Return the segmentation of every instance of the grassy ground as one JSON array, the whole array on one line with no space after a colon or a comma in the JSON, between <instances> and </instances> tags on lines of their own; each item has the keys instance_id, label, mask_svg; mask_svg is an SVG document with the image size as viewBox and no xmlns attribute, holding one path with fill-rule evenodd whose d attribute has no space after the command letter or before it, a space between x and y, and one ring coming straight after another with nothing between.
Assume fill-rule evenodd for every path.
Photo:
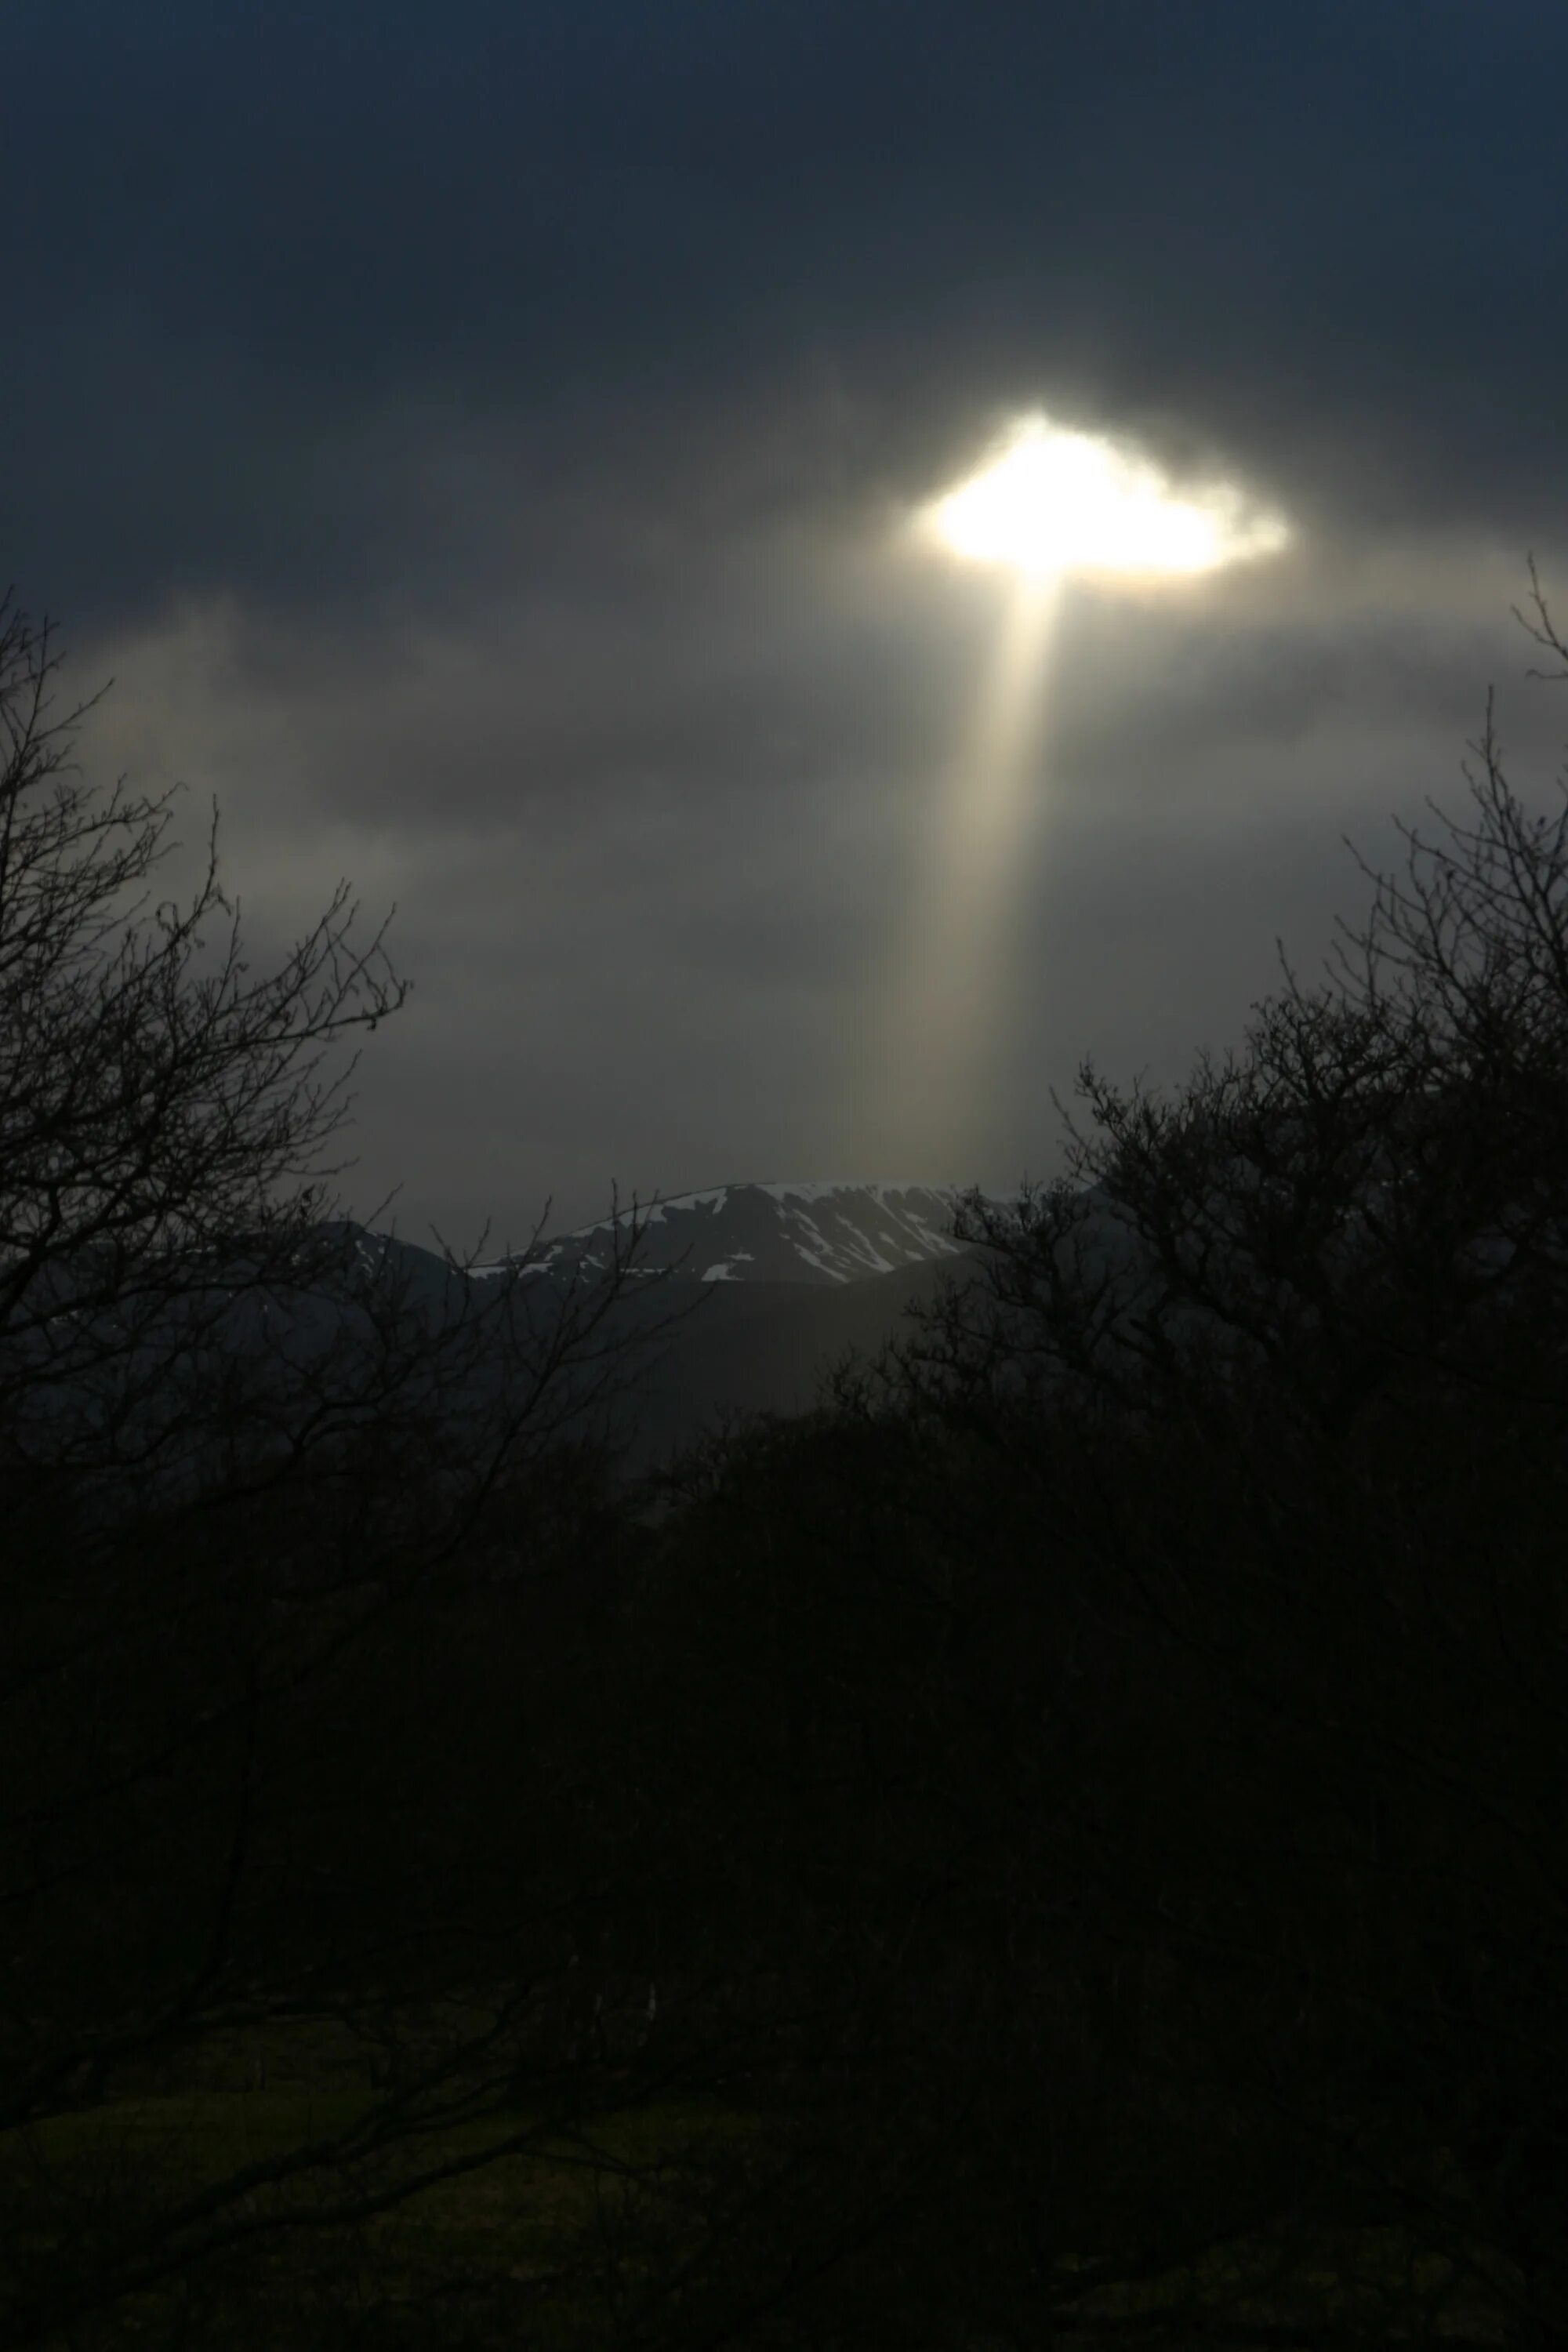
<instances>
[{"instance_id":1,"label":"grassy ground","mask_svg":"<svg viewBox=\"0 0 1568 2352\"><path fill-rule=\"evenodd\" d=\"M542 2352L585 2352L614 2340L616 2318L650 2271L661 2273L703 2234L703 2189L766 2130L755 2116L714 2103L667 2101L605 2115L578 2129L548 2129L524 2150L457 2172L386 2211L344 2224L332 2212L378 2177L369 2165L331 2166L294 2187L260 2181L239 2208L248 2236L209 2276L169 2277L58 2340L62 2352L129 2345L224 2344L226 2352L316 2352L316 2347L538 2346ZM137 2091L0 2141L0 2195L37 2250L89 2242L100 2221L202 2189L353 2128L374 2097L365 2082L305 2051L270 2049L264 2069L245 2053L192 2086ZM1201 2335L1205 2318L1308 2328L1325 2324L1381 2332L1396 2300L1404 2334L1507 2343L1500 2306L1439 2259L1420 2255L1397 2230L1321 2231L1309 2257L1264 2233L1234 2242L1191 2270L1084 2297L1085 2329L1061 2323L1062 2346L1104 2344L1103 2323L1131 2315L1179 2314ZM421 2137L411 2155L421 2169L464 2163L542 2122L523 2111L444 2125ZM213 2333L218 2312L244 2314Z\"/></svg>"},{"instance_id":2,"label":"grassy ground","mask_svg":"<svg viewBox=\"0 0 1568 2352\"><path fill-rule=\"evenodd\" d=\"M1391 2305L1400 2313L1394 2332L1413 2339L1458 2337L1502 2346L1510 2336L1501 2305L1447 2258L1421 2252L1399 2228L1319 2230L1303 2260L1301 2243L1260 2231L1215 2250L1200 2263L1132 2286L1110 2289L1085 2297L1080 2307L1085 2315L1181 2315L1201 2334L1205 2320L1255 2325L1262 2331L1281 2327L1330 2328L1376 2336L1390 2327ZM1071 2342L1071 2319L1063 2321L1063 2342Z\"/></svg>"},{"instance_id":3,"label":"grassy ground","mask_svg":"<svg viewBox=\"0 0 1568 2352\"><path fill-rule=\"evenodd\" d=\"M637 2276L642 2247L677 2248L691 2233L696 2185L755 2122L711 2102L664 2100L564 2126L522 2108L435 2123L387 2151L358 2152L275 2179L266 2176L300 2150L353 2143L378 2097L363 2074L275 2037L264 2053L235 2050L196 2070L216 2079L132 2091L0 2139L0 2239L17 2271L101 2243L145 2215L247 2176L253 2184L224 2210L238 2223L241 2244L210 2271L164 2278L58 2339L63 2352L95 2352L99 2345L212 2340L200 2324L203 2305L230 2299L255 2314L255 2332L224 2336L237 2347L265 2344L279 2352L349 2340L363 2344L531 2342L551 2347L585 2346L603 2336L606 2294ZM400 2182L451 2168L446 2177L381 2210L344 2221L342 2211ZM523 2150L490 2158L489 2151L521 2138Z\"/></svg>"}]
</instances>

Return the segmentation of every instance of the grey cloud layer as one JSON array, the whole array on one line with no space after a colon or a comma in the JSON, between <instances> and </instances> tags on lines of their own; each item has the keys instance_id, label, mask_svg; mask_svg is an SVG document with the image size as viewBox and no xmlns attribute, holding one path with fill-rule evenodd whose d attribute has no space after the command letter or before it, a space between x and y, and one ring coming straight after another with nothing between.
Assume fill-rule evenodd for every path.
<instances>
[{"instance_id":1,"label":"grey cloud layer","mask_svg":"<svg viewBox=\"0 0 1568 2352\"><path fill-rule=\"evenodd\" d=\"M1078 596L1058 646L1028 871L1016 877L1017 1003L1035 1008L984 1149L988 1176L1049 1150L1042 1093L1087 1045L1138 1060L1237 1026L1281 929L1321 934L1354 884L1336 839L1450 783L1489 677L1516 678L1530 653L1506 623L1527 548L1568 559L1555 482L1568 314L1559 121L1568 19L1524 0L1352 0L1286 14L1243 0L1105 0L1094 9L809 0L773 12L694 0L460 0L437 21L405 5L121 8L13 0L0 40L11 88L10 462L0 479L5 570L66 619L81 687L119 671L93 757L221 793L237 875L261 929L284 929L346 867L375 904L394 897L419 999L365 1069L365 1186L405 1175L410 1214L522 1223L546 1188L591 1211L613 1175L644 1186L847 1168L943 1179L971 1169L885 1167L857 1086L865 998L899 933L940 790L969 726L996 594L899 551L892 526L1023 400L1139 433L1180 465L1217 455L1284 504L1303 528L1298 555L1170 609ZM1521 757L1548 748L1541 695L1517 706Z\"/></svg>"}]
</instances>

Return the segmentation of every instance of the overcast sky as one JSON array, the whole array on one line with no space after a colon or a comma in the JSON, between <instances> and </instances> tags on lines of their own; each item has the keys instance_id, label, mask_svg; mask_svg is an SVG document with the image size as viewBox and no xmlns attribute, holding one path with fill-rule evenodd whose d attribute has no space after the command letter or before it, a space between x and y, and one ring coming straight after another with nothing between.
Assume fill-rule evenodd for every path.
<instances>
[{"instance_id":1,"label":"overcast sky","mask_svg":"<svg viewBox=\"0 0 1568 2352\"><path fill-rule=\"evenodd\" d=\"M6 247L0 570L59 622L79 690L117 679L83 742L89 772L219 796L228 872L259 946L282 938L349 875L416 985L409 1009L366 1046L350 1197L363 1209L398 1182L401 1229L521 1240L549 1193L559 1222L596 1212L609 1193L795 1176L1005 1181L1056 1163L1058 1089L1087 1052L1117 1074L1177 1077L1197 1046L1229 1043L1274 979L1277 936L1309 973L1363 892L1341 835L1385 862L1426 793L1457 807L1489 681L1525 796L1552 793L1568 697L1523 678L1534 652L1510 617L1532 550L1568 614L1567 11L1544 0L397 0L6 2L0 34ZM1157 596L1070 583L1049 654L1011 851L986 916L990 1011L962 1107L886 1007L911 958L1012 583L912 541L909 511L966 473L1009 415L1034 408L1141 445L1179 476L1219 467L1291 520L1289 551ZM925 1126L900 1124L877 1059L899 1053Z\"/></svg>"}]
</instances>

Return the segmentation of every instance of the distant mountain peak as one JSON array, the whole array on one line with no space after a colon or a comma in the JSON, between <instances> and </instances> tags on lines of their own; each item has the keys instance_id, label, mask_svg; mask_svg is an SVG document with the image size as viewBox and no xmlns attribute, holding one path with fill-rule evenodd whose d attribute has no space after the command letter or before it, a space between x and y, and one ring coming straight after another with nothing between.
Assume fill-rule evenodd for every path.
<instances>
[{"instance_id":1,"label":"distant mountain peak","mask_svg":"<svg viewBox=\"0 0 1568 2352\"><path fill-rule=\"evenodd\" d=\"M658 1200L636 1212L647 1226L638 1257L639 1270L653 1272L678 1266L701 1281L843 1285L962 1252L951 1226L966 1187L890 1181L808 1180L791 1181L737 1181ZM610 1262L617 1225L624 1234L634 1213L629 1209L540 1244L525 1260L525 1271L563 1276L574 1271L602 1272Z\"/></svg>"}]
</instances>

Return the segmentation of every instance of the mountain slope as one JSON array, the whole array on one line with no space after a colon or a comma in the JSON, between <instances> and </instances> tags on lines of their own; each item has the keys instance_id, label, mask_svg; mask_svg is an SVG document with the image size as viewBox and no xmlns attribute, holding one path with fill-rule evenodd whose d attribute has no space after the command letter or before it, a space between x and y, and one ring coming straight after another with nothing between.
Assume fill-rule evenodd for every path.
<instances>
[{"instance_id":1,"label":"mountain slope","mask_svg":"<svg viewBox=\"0 0 1568 2352\"><path fill-rule=\"evenodd\" d=\"M796 1413L818 1402L825 1374L851 1352L872 1360L889 1340L910 1328L903 1319L911 1306L932 1300L942 1284L973 1277L979 1258L965 1255L907 1265L885 1275L839 1286L810 1283L716 1283L701 1292L695 1311L674 1336L670 1347L636 1374L619 1422L633 1469L648 1468L734 1415Z\"/></svg>"},{"instance_id":2,"label":"mountain slope","mask_svg":"<svg viewBox=\"0 0 1568 2352\"><path fill-rule=\"evenodd\" d=\"M952 1235L952 1217L963 1188L894 1182L809 1181L768 1183L737 1182L657 1202L644 1212L646 1233L637 1257L640 1271L676 1269L706 1283L782 1283L836 1287L959 1254L962 1246ZM624 1235L629 1211L540 1244L525 1261L527 1271L561 1276L604 1271L611 1261L617 1225Z\"/></svg>"}]
</instances>

